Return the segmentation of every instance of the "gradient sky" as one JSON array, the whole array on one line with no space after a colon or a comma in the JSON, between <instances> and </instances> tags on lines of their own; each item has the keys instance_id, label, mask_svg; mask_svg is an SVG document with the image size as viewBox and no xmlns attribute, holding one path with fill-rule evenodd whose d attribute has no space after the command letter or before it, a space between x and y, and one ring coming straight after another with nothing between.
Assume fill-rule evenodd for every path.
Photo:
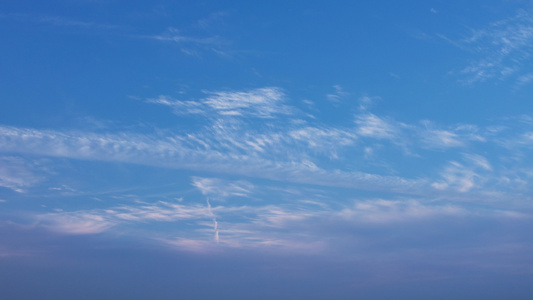
<instances>
[{"instance_id":1,"label":"gradient sky","mask_svg":"<svg viewBox=\"0 0 533 300\"><path fill-rule=\"evenodd\" d=\"M533 299L533 100L533 5L528 1L495 0L471 1L222 1L23 0L0 2L0 289L3 299Z\"/></svg>"}]
</instances>

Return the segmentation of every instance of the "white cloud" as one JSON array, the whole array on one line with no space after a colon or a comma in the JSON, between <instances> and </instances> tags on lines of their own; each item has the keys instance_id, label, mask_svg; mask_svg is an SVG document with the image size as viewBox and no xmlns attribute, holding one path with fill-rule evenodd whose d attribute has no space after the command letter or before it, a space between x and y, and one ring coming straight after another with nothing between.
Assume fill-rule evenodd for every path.
<instances>
[{"instance_id":1,"label":"white cloud","mask_svg":"<svg viewBox=\"0 0 533 300\"><path fill-rule=\"evenodd\" d=\"M261 88L244 92L207 92L210 96L202 101L221 115L253 116L263 118L270 118L277 114L291 114L291 107L281 104L284 100L285 97L283 92L278 88L269 87L267 88Z\"/></svg>"},{"instance_id":2,"label":"white cloud","mask_svg":"<svg viewBox=\"0 0 533 300\"><path fill-rule=\"evenodd\" d=\"M425 205L419 201L415 200L391 200L377 199L375 200L369 200L361 202L355 202L353 207L349 207L344 209L338 213L339 217L355 222L362 223L366 223L385 224L403 222L419 222L425 219L441 216L463 216L469 212L458 206L450 205Z\"/></svg>"},{"instance_id":3,"label":"white cloud","mask_svg":"<svg viewBox=\"0 0 533 300\"><path fill-rule=\"evenodd\" d=\"M431 185L435 188L439 190L444 190L450 188L458 191L463 193L467 192L476 187L479 187L482 177L472 169L465 166L455 161L451 161L441 174L443 180L435 182Z\"/></svg>"},{"instance_id":4,"label":"white cloud","mask_svg":"<svg viewBox=\"0 0 533 300\"><path fill-rule=\"evenodd\" d=\"M24 192L25 189L37 183L42 180L41 176L36 175L36 168L29 162L19 157L9 156L0 156L0 187L4 187L17 192Z\"/></svg>"},{"instance_id":5,"label":"white cloud","mask_svg":"<svg viewBox=\"0 0 533 300\"><path fill-rule=\"evenodd\" d=\"M147 102L150 103L159 104L172 107L175 113L179 115L182 114L201 114L205 113L205 107L200 102L190 101L180 101L172 98L168 96L161 95L156 98L147 99Z\"/></svg>"},{"instance_id":6,"label":"white cloud","mask_svg":"<svg viewBox=\"0 0 533 300\"><path fill-rule=\"evenodd\" d=\"M215 37L200 38L184 36L185 35L180 35L176 29L171 29L170 31L175 34L160 35L156 35L151 37L151 38L162 41L169 41L179 43L184 43L205 44L214 44L218 42L218 39Z\"/></svg>"},{"instance_id":7,"label":"white cloud","mask_svg":"<svg viewBox=\"0 0 533 300\"><path fill-rule=\"evenodd\" d=\"M206 207L198 204L192 205L186 205L161 201L157 202L158 203L148 204L148 203L136 206L122 206L99 212L102 214L106 215L110 218L116 220L120 219L129 221L144 222L150 221L159 222L171 222L179 220L200 219L209 217L210 214Z\"/></svg>"},{"instance_id":8,"label":"white cloud","mask_svg":"<svg viewBox=\"0 0 533 300\"><path fill-rule=\"evenodd\" d=\"M333 87L335 91L335 92L331 94L327 94L326 97L329 101L338 103L339 102L346 96L349 94L345 92L344 92L343 88L339 85L334 85Z\"/></svg>"},{"instance_id":9,"label":"white cloud","mask_svg":"<svg viewBox=\"0 0 533 300\"><path fill-rule=\"evenodd\" d=\"M358 137L353 133L347 130L332 128L303 127L298 129L290 131L288 135L296 141L305 143L309 147L323 153L327 153L332 158L338 158L337 151L341 148L354 144Z\"/></svg>"},{"instance_id":10,"label":"white cloud","mask_svg":"<svg viewBox=\"0 0 533 300\"><path fill-rule=\"evenodd\" d=\"M380 97L372 97L365 95L359 98L359 108L361 111L365 111L370 108L375 101L380 99Z\"/></svg>"},{"instance_id":11,"label":"white cloud","mask_svg":"<svg viewBox=\"0 0 533 300\"><path fill-rule=\"evenodd\" d=\"M193 185L201 191L205 195L209 197L213 197L216 199L222 199L235 196L242 197L248 197L254 189L254 185L248 182L244 181L231 181L214 178L209 178L193 177Z\"/></svg>"},{"instance_id":12,"label":"white cloud","mask_svg":"<svg viewBox=\"0 0 533 300\"><path fill-rule=\"evenodd\" d=\"M90 132L42 130L0 126L0 151L7 153L25 153L78 159L133 163L166 168L216 172L234 175L241 175L284 182L301 183L359 189L404 192L412 195L420 193L432 185L444 191L452 187L456 190L470 191L485 179L487 171L496 170L491 177L521 178L508 171L503 175L497 161L493 155L478 156L480 143L499 152L509 160L523 159L533 144L529 123L505 124L506 131L494 130L498 125L493 122L490 127L480 129L476 126L468 124L453 125L442 128L427 121L420 124L407 124L369 113L355 116L354 125L350 127L330 126L308 122L291 122L291 117L259 121L239 117L223 118L204 99L198 102L211 116L207 125L191 132L178 134L168 131L158 131L151 134L136 134L125 132L110 134L99 134ZM421 169L409 173L409 177L390 166L385 171L382 167L392 158L381 155L401 155L417 164L429 156L440 157L430 163L437 165L453 160L471 170L476 174L455 170L443 171L439 178L433 178ZM233 96L224 95L219 99L222 104L212 105L219 110L256 110L267 103L285 101L276 96L261 96L237 106L234 102L248 92L243 92ZM243 183L222 183L214 181L211 188L227 185L208 195L214 200L240 195L246 195L251 188ZM22 181L14 181L4 171L2 185L14 189L24 189ZM151 99L163 105L172 106L175 100L165 98ZM380 166L371 162L382 161ZM263 95L263 91L252 92ZM514 136L508 135L514 129ZM387 139L391 144L381 142Z\"/></svg>"},{"instance_id":13,"label":"white cloud","mask_svg":"<svg viewBox=\"0 0 533 300\"><path fill-rule=\"evenodd\" d=\"M95 234L103 232L109 229L115 225L115 223L101 215L89 212L75 212L71 213L51 213L38 216L38 220L40 225L50 230L62 233L79 235L82 234Z\"/></svg>"},{"instance_id":14,"label":"white cloud","mask_svg":"<svg viewBox=\"0 0 533 300\"><path fill-rule=\"evenodd\" d=\"M526 85L532 82L533 80L533 73L527 73L527 74L520 76L517 80L517 86L521 86Z\"/></svg>"},{"instance_id":15,"label":"white cloud","mask_svg":"<svg viewBox=\"0 0 533 300\"><path fill-rule=\"evenodd\" d=\"M429 130L424 133L422 138L424 143L428 146L434 148L439 148L460 147L465 145L459 138L458 134L445 130Z\"/></svg>"},{"instance_id":16,"label":"white cloud","mask_svg":"<svg viewBox=\"0 0 533 300\"><path fill-rule=\"evenodd\" d=\"M515 16L495 22L483 29L474 29L468 37L457 43L463 48L468 49L481 56L472 63L460 71L468 77L465 82L469 83L482 82L492 78L500 79L504 79L516 73L520 72L523 67L530 59L529 53L533 47L533 18L530 11L524 10L519 10ZM519 82L523 81L525 74L518 79Z\"/></svg>"},{"instance_id":17,"label":"white cloud","mask_svg":"<svg viewBox=\"0 0 533 300\"><path fill-rule=\"evenodd\" d=\"M476 154L463 154L466 159L470 160L473 164L478 166L485 170L490 171L492 170L492 167L488 160L484 157L480 155Z\"/></svg>"},{"instance_id":18,"label":"white cloud","mask_svg":"<svg viewBox=\"0 0 533 300\"><path fill-rule=\"evenodd\" d=\"M213 221L214 239L215 242L218 243L220 242L218 224L216 216L212 211L208 196L207 199L206 199L208 211Z\"/></svg>"},{"instance_id":19,"label":"white cloud","mask_svg":"<svg viewBox=\"0 0 533 300\"><path fill-rule=\"evenodd\" d=\"M216 36L206 37L196 37L183 35L180 30L176 28L170 27L165 33L158 35L149 36L148 38L161 41L178 43L179 44L184 44L191 43L189 44L210 45L217 45L223 43L222 39Z\"/></svg>"},{"instance_id":20,"label":"white cloud","mask_svg":"<svg viewBox=\"0 0 533 300\"><path fill-rule=\"evenodd\" d=\"M286 143L280 143L264 152L256 150L260 143L247 143L241 138L246 136L246 131L236 130L230 127L216 125L214 131L201 136L186 135L182 136L171 135L167 136L134 134L123 133L119 134L100 134L76 132L66 132L0 127L0 151L13 151L60 157L93 160L125 162L170 168L219 171L231 174L236 174L279 180L326 185L366 188L411 188L415 185L419 185L420 181L391 176L383 176L354 171L328 170L322 169L305 149L296 149L284 138L279 140ZM382 137L382 129L373 129L372 133Z\"/></svg>"},{"instance_id":21,"label":"white cloud","mask_svg":"<svg viewBox=\"0 0 533 300\"><path fill-rule=\"evenodd\" d=\"M423 121L424 128L417 129L419 137L424 147L428 148L439 149L462 147L466 147L472 142L486 142L486 138L479 134L477 126L466 124L461 124L448 129L437 128L428 121Z\"/></svg>"},{"instance_id":22,"label":"white cloud","mask_svg":"<svg viewBox=\"0 0 533 300\"><path fill-rule=\"evenodd\" d=\"M204 91L208 96L197 101L184 101L176 100L168 96L161 95L157 98L146 99L148 103L160 104L172 107L176 114L202 114L213 113L220 116L236 116L245 117L272 118L276 115L288 115L292 114L292 108L286 105L282 104L285 100L285 96L281 89L273 87L268 87L245 91Z\"/></svg>"},{"instance_id":23,"label":"white cloud","mask_svg":"<svg viewBox=\"0 0 533 300\"><path fill-rule=\"evenodd\" d=\"M394 139L397 135L398 132L397 127L394 126L389 122L373 114L365 114L357 117L356 121L355 121L358 126L357 133L362 136L380 139Z\"/></svg>"},{"instance_id":24,"label":"white cloud","mask_svg":"<svg viewBox=\"0 0 533 300\"><path fill-rule=\"evenodd\" d=\"M182 53L194 56L198 56L200 52L211 52L221 56L229 56L223 49L227 42L225 39L219 36L201 33L185 35L182 30L176 28L170 27L164 33L156 35L146 36L141 36L144 38L175 44L179 46Z\"/></svg>"},{"instance_id":25,"label":"white cloud","mask_svg":"<svg viewBox=\"0 0 533 300\"><path fill-rule=\"evenodd\" d=\"M69 234L94 234L104 232L121 225L133 222L135 223L142 222L173 222L187 220L195 220L204 219L212 217L212 212L207 207L196 204L185 205L160 201L155 203L142 203L135 205L129 205L114 207L107 209L81 210L79 211L65 211L36 215L36 219L38 224L53 231Z\"/></svg>"},{"instance_id":26,"label":"white cloud","mask_svg":"<svg viewBox=\"0 0 533 300\"><path fill-rule=\"evenodd\" d=\"M417 227L431 226L440 220L460 217L464 218L493 217L501 219L527 219L530 215L496 207L484 209L469 208L460 201L440 200L434 191L416 198L404 198L400 197L373 199L352 199L352 192L345 195L338 194L338 189L307 189L295 184L290 189L261 185L244 191L246 196L255 199L244 205L229 201L217 202L221 205L212 206L211 196L220 193L232 194L234 190L224 191L224 184L231 185L232 181L215 178L194 177L193 184L203 191L207 199L194 202L189 198L175 202L159 201L150 203L139 201L103 209L64 211L35 215L37 225L58 232L68 234L94 234L108 231L120 234L131 234L194 252L208 252L228 248L256 249L309 254L311 246L315 253L334 249L353 240L352 235L348 238L345 233L358 234L360 228L393 231L402 226L409 226L413 224ZM462 183L455 181L444 182L454 188L462 188ZM481 161L475 155L473 160L464 156L468 161ZM464 167L456 163L451 163L457 168ZM164 231L160 223L166 223ZM371 239L363 243L374 243Z\"/></svg>"}]
</instances>

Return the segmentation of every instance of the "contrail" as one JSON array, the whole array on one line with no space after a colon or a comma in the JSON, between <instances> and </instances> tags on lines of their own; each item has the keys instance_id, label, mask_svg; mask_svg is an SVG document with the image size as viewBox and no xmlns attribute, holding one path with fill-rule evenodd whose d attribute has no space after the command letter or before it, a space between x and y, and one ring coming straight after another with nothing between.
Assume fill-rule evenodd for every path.
<instances>
[{"instance_id":1,"label":"contrail","mask_svg":"<svg viewBox=\"0 0 533 300\"><path fill-rule=\"evenodd\" d=\"M213 214L209 200L209 198L206 198L208 209L209 214L211 215L213 220L214 226L214 239L216 243L219 243L219 236L218 223L216 219L216 216Z\"/></svg>"}]
</instances>

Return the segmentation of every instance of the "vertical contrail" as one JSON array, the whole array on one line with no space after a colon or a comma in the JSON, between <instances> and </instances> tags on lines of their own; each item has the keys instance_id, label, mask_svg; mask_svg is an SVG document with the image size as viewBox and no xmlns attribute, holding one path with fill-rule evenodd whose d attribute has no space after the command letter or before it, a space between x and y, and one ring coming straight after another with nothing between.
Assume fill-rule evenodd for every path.
<instances>
[{"instance_id":1,"label":"vertical contrail","mask_svg":"<svg viewBox=\"0 0 533 300\"><path fill-rule=\"evenodd\" d=\"M214 239L216 243L219 243L219 238L218 223L216 219L216 216L213 214L209 200L208 196L206 199L209 213L212 217L214 225Z\"/></svg>"}]
</instances>

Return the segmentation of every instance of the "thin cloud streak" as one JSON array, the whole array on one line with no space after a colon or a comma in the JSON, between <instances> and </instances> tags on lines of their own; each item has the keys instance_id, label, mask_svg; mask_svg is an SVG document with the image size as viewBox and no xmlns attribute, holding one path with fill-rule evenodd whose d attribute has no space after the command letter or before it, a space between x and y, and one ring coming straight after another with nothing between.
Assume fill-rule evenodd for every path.
<instances>
[{"instance_id":1,"label":"thin cloud streak","mask_svg":"<svg viewBox=\"0 0 533 300\"><path fill-rule=\"evenodd\" d=\"M460 71L466 78L461 81L467 84L473 84L493 79L501 80L505 80L513 76L518 76L517 85L523 85L529 81L527 74L520 74L524 66L531 59L529 54L533 46L533 18L531 10L522 9L517 11L514 16L491 23L484 28L471 29L467 37L460 40L453 40L442 35L440 37L461 49L481 56Z\"/></svg>"},{"instance_id":2,"label":"thin cloud streak","mask_svg":"<svg viewBox=\"0 0 533 300\"><path fill-rule=\"evenodd\" d=\"M248 175L271 179L334 186L383 188L388 187L394 189L410 189L422 183L417 181L391 176L382 176L375 174L368 174L361 172L348 172L340 170L327 171L306 160L295 161L291 160L280 160L276 161L266 158L255 152L244 154L237 152L226 154L213 149L199 150L190 147L179 137L158 137L134 134L105 135L72 133L0 127L1 151L13 151L58 157L65 157L78 159L125 162L170 168L177 168L199 170L206 170L236 174Z\"/></svg>"},{"instance_id":3,"label":"thin cloud streak","mask_svg":"<svg viewBox=\"0 0 533 300\"><path fill-rule=\"evenodd\" d=\"M269 204L251 206L228 203L212 207L208 197L204 205L194 202L186 204L161 201L150 203L140 203L99 209L39 214L33 214L33 225L64 234L75 235L100 234L110 232L140 236L159 243L163 243L194 252L207 252L215 250L214 245L223 248L261 249L286 252L291 251L299 253L321 253L335 248L353 240L344 235L348 232L355 234L369 230L388 231L411 226L434 226L439 231L447 231L437 224L457 220L475 222L482 220L493 220L499 222L530 222L532 214L505 209L470 207L461 203L409 198L385 199L361 199L350 201L333 209L325 209L312 203L294 202L288 201L277 205ZM358 241L368 247L373 247L380 243L379 235L375 238ZM160 223L169 223L174 230L159 232ZM134 225L143 223L142 231L136 230ZM283 194L274 194L277 198ZM236 215L240 218L231 218Z\"/></svg>"},{"instance_id":4,"label":"thin cloud streak","mask_svg":"<svg viewBox=\"0 0 533 300\"><path fill-rule=\"evenodd\" d=\"M217 219L215 215L212 211L210 202L209 201L209 197L206 198L206 199L208 211L210 216L212 217L213 223L214 237L214 241L217 243L219 243L219 232Z\"/></svg>"},{"instance_id":5,"label":"thin cloud streak","mask_svg":"<svg viewBox=\"0 0 533 300\"><path fill-rule=\"evenodd\" d=\"M292 109L288 106L282 104L286 95L278 88L268 87L253 90L228 92L224 91L205 91L208 97L195 101L181 101L162 95L156 98L146 100L149 103L159 104L172 107L175 113L179 115L194 114L203 114L205 115L213 113L222 116L235 116L265 118L272 118L276 115L288 115L292 114Z\"/></svg>"}]
</instances>

